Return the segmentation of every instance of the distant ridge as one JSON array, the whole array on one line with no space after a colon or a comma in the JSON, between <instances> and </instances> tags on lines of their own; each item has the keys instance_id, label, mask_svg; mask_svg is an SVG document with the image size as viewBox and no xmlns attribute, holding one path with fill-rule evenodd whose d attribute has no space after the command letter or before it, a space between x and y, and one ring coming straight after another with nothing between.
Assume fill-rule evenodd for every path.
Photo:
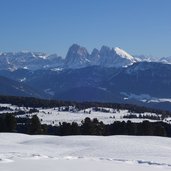
<instances>
[{"instance_id":1,"label":"distant ridge","mask_svg":"<svg viewBox=\"0 0 171 171\"><path fill-rule=\"evenodd\" d=\"M81 68L89 66L93 66L93 65L105 67L124 67L128 65L130 65L138 61L132 56L120 48L112 48L112 49L106 46L102 46L100 50L96 49L93 50L91 54L87 51L87 49L76 44L73 44L69 49L68 51L65 59L61 57L56 54L49 55L44 53L38 52L30 52L24 51L15 53L11 52L4 53L0 53L0 69L6 69L10 70L23 69L36 70L40 69L59 68L57 67L66 68Z\"/></svg>"}]
</instances>

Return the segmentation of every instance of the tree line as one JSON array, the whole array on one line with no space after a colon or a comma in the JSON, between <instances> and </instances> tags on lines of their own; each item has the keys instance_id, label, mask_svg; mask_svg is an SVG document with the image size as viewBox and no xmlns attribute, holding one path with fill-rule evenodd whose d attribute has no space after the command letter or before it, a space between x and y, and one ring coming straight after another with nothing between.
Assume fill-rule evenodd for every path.
<instances>
[{"instance_id":1,"label":"tree line","mask_svg":"<svg viewBox=\"0 0 171 171\"><path fill-rule=\"evenodd\" d=\"M24 133L34 135L34 134L55 135L63 136L72 135L99 135L103 136L116 135L140 135L147 136L145 135L152 136L164 136L171 137L171 125L161 122L154 122L144 121L140 123L133 123L130 121L125 122L125 121L119 122L121 121L116 121L111 124L105 124L101 121L97 121L99 120L95 118L94 119L86 118L79 124L75 122L69 123L65 122L61 123L57 126L47 125L44 124L42 125L37 115L33 115L33 117L31 118L15 118L15 116L11 114L7 114L5 115L1 115L0 118L0 132L11 132Z\"/></svg>"},{"instance_id":2,"label":"tree line","mask_svg":"<svg viewBox=\"0 0 171 171\"><path fill-rule=\"evenodd\" d=\"M171 116L171 112L169 111L162 110L149 108L143 106L139 106L131 104L127 104L109 103L91 102L82 102L66 101L54 100L40 99L32 97L25 97L7 96L0 96L0 103L5 103L15 105L20 107L24 106L25 107L30 107L35 108L39 107L46 108L51 108L65 106L74 106L79 110L84 110L84 109L93 107L97 109L98 109L98 107L108 108L112 108L116 110L128 110L130 114L131 113L144 113L146 112L160 114L164 117Z\"/></svg>"}]
</instances>

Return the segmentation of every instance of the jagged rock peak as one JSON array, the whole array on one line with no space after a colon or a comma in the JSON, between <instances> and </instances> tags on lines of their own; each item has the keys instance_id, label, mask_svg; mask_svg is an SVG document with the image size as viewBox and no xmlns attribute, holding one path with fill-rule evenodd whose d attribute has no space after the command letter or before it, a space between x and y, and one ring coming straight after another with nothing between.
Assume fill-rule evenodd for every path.
<instances>
[{"instance_id":1,"label":"jagged rock peak","mask_svg":"<svg viewBox=\"0 0 171 171\"><path fill-rule=\"evenodd\" d=\"M89 60L89 56L90 56L86 48L80 46L76 44L73 44L69 49L65 59L65 66L71 68L79 68L84 67L88 65L89 65L90 61Z\"/></svg>"},{"instance_id":2,"label":"jagged rock peak","mask_svg":"<svg viewBox=\"0 0 171 171\"><path fill-rule=\"evenodd\" d=\"M100 50L100 56L111 56L111 51L110 47L106 46L102 46Z\"/></svg>"},{"instance_id":3,"label":"jagged rock peak","mask_svg":"<svg viewBox=\"0 0 171 171\"><path fill-rule=\"evenodd\" d=\"M100 50L100 52L109 51L111 50L110 47L103 45Z\"/></svg>"},{"instance_id":4,"label":"jagged rock peak","mask_svg":"<svg viewBox=\"0 0 171 171\"><path fill-rule=\"evenodd\" d=\"M77 44L74 44L69 48L66 58L75 56L80 57L87 57L89 54L86 48L82 47Z\"/></svg>"}]
</instances>

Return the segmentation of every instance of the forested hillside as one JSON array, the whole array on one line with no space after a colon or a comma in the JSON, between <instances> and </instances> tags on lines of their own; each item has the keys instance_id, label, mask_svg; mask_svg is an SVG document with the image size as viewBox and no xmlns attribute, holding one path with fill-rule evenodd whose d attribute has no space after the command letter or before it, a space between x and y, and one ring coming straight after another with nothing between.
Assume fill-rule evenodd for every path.
<instances>
[{"instance_id":1,"label":"forested hillside","mask_svg":"<svg viewBox=\"0 0 171 171\"><path fill-rule=\"evenodd\" d=\"M139 106L126 104L102 103L90 102L80 103L74 102L70 102L51 100L46 100L27 97L16 97L0 96L0 132L14 132L32 134L39 134L62 135L60 136L69 135L101 135L105 136L110 135L147 135L166 136L171 137L171 125L168 118L170 118L171 114L170 112L147 108ZM50 123L45 119L49 117L51 118ZM76 120L75 115L78 119Z\"/></svg>"}]
</instances>

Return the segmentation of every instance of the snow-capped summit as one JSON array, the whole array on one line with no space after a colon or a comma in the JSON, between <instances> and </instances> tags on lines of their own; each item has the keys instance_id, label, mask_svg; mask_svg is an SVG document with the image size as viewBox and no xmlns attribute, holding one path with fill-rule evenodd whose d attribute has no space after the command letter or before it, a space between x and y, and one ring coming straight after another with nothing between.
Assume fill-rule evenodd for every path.
<instances>
[{"instance_id":1,"label":"snow-capped summit","mask_svg":"<svg viewBox=\"0 0 171 171\"><path fill-rule=\"evenodd\" d=\"M37 52L36 53L32 53L32 56L36 58L38 58L47 59L49 55L45 53Z\"/></svg>"},{"instance_id":2,"label":"snow-capped summit","mask_svg":"<svg viewBox=\"0 0 171 171\"><path fill-rule=\"evenodd\" d=\"M159 59L159 62L167 64L171 64L171 56L169 57L163 57Z\"/></svg>"},{"instance_id":3,"label":"snow-capped summit","mask_svg":"<svg viewBox=\"0 0 171 171\"><path fill-rule=\"evenodd\" d=\"M117 55L119 55L119 56L127 59L132 61L136 62L134 57L132 56L122 49L118 47L114 47L116 48L114 49Z\"/></svg>"},{"instance_id":4,"label":"snow-capped summit","mask_svg":"<svg viewBox=\"0 0 171 171\"><path fill-rule=\"evenodd\" d=\"M141 62L160 62L160 58L159 57L155 57L150 55L134 55L134 56L136 59L137 60Z\"/></svg>"},{"instance_id":5,"label":"snow-capped summit","mask_svg":"<svg viewBox=\"0 0 171 171\"><path fill-rule=\"evenodd\" d=\"M61 62L61 57L57 56L58 55L53 56L53 58L49 55L44 53L38 52L29 52L23 51L25 52L18 52L14 53L8 52L10 53L2 53L0 56L0 67L1 71L3 69L13 70L22 69L20 68L24 69L26 68L30 70L36 70L45 68L49 67L50 68L54 66L55 63L55 67L59 66L59 63L61 66L62 60Z\"/></svg>"},{"instance_id":6,"label":"snow-capped summit","mask_svg":"<svg viewBox=\"0 0 171 171\"><path fill-rule=\"evenodd\" d=\"M94 49L90 55L87 49L77 44L73 44L69 49L65 59L64 59L56 54L49 55L45 53L37 52L31 52L27 51L12 53L1 53L0 56L0 70L4 69L15 70L21 68L32 70L47 69L51 69L60 67L61 68L72 68L72 69L85 67L90 66L113 67L119 68L120 67L125 67L129 65L131 65L136 62L138 62L138 60L128 53L120 48L116 47L117 48L111 48L107 46L102 46L100 50L96 49Z\"/></svg>"},{"instance_id":7,"label":"snow-capped summit","mask_svg":"<svg viewBox=\"0 0 171 171\"><path fill-rule=\"evenodd\" d=\"M102 46L101 51L100 49L100 53L99 64L104 67L117 67L115 68L121 67L125 67L134 63L137 62L135 58L123 50L117 47L116 48L112 48L112 49L106 46Z\"/></svg>"},{"instance_id":8,"label":"snow-capped summit","mask_svg":"<svg viewBox=\"0 0 171 171\"><path fill-rule=\"evenodd\" d=\"M76 44L73 44L69 49L67 55L65 59L65 67L70 68L80 68L94 65L104 67L117 67L115 68L121 67L125 67L134 63L137 62L136 58L135 58L129 54L125 51L120 48L116 47L111 49L110 47L106 46L102 46L100 50L94 48L91 54L88 53L87 49Z\"/></svg>"}]
</instances>

